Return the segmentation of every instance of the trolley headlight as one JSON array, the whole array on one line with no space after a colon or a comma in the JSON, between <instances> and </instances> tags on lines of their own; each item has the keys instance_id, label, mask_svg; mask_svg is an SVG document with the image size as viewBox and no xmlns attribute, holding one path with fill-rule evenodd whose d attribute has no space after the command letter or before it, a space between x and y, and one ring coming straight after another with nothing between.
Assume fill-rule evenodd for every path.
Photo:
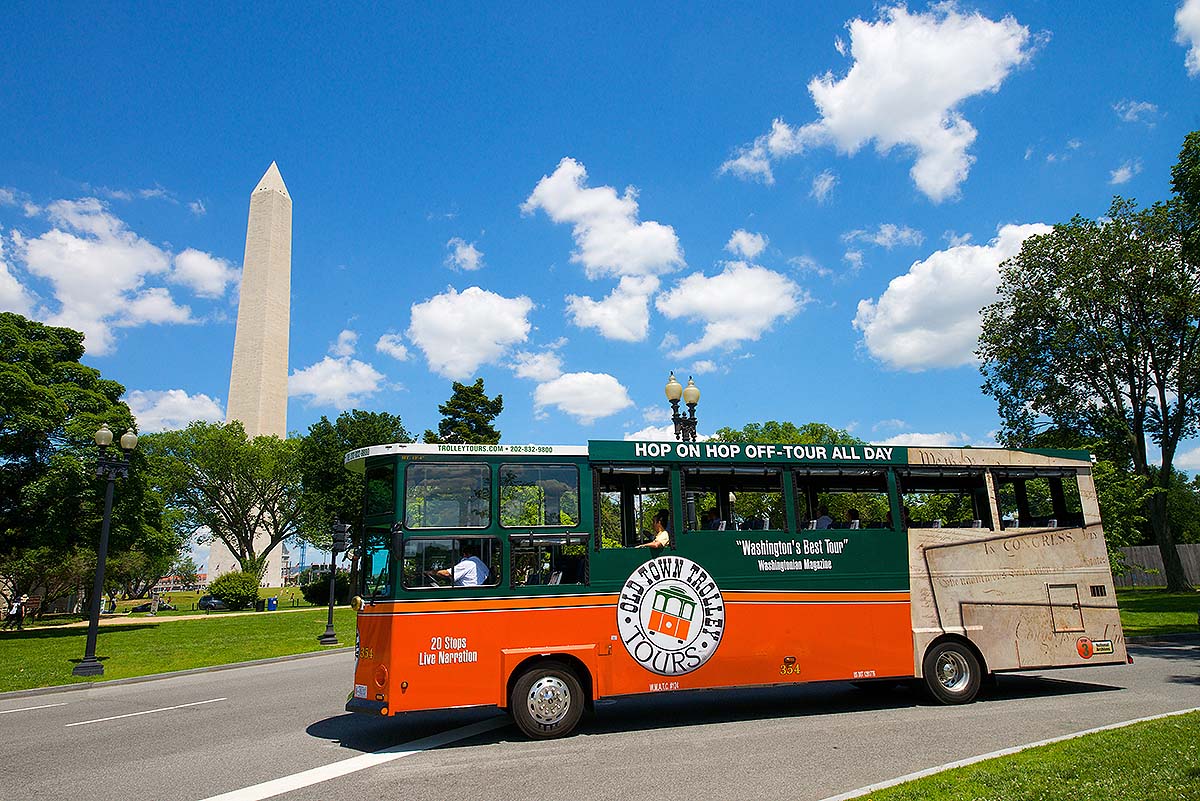
<instances>
[{"instance_id":1,"label":"trolley headlight","mask_svg":"<svg viewBox=\"0 0 1200 801\"><path fill-rule=\"evenodd\" d=\"M388 670L386 666L382 664L380 664L375 667L374 674L374 681L378 687L382 688L386 685L388 678Z\"/></svg>"},{"instance_id":2,"label":"trolley headlight","mask_svg":"<svg viewBox=\"0 0 1200 801\"><path fill-rule=\"evenodd\" d=\"M357 612L361 611L365 607L365 603L364 599L360 596L355 595L351 600L350 604L353 609Z\"/></svg>"}]
</instances>

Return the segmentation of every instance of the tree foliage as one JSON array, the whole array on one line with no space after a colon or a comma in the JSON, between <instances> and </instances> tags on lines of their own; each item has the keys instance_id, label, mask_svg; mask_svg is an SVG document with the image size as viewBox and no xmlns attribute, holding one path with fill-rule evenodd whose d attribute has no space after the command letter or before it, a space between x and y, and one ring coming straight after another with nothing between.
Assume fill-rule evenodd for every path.
<instances>
[{"instance_id":1,"label":"tree foliage","mask_svg":"<svg viewBox=\"0 0 1200 801\"><path fill-rule=\"evenodd\" d=\"M84 350L82 333L69 329L43 325L13 313L0 313L0 577L0 594L41 593L44 605L77 589L94 568L103 508L104 482L96 477L95 431L105 422L117 434L134 427L133 416L120 398L125 387L80 363ZM153 553L180 549L164 520L162 499L147 487L144 457L137 451L130 455L129 477L120 479L115 493L109 553L116 562L128 550Z\"/></svg>"},{"instance_id":2,"label":"tree foliage","mask_svg":"<svg viewBox=\"0 0 1200 801\"><path fill-rule=\"evenodd\" d=\"M1109 440L1110 448L1128 458L1133 472L1166 491L1179 443L1200 431L1200 262L1195 244L1200 215L1200 136L1191 134L1172 173L1174 196L1144 209L1118 196L1101 221L1077 216L1045 235L1026 239L1019 254L1002 265L998 301L983 310L979 352L985 392L996 399L1003 422L1002 438L1010 445L1027 444L1039 429L1051 426L1092 433ZM1147 516L1163 557L1168 588L1178 592L1188 586L1175 546L1165 492L1154 492L1146 498ZM1162 457L1157 465L1150 464L1148 442L1156 444Z\"/></svg>"},{"instance_id":3,"label":"tree foliage","mask_svg":"<svg viewBox=\"0 0 1200 801\"><path fill-rule=\"evenodd\" d=\"M183 430L150 434L143 439L155 482L177 515L176 526L181 533L222 541L239 561L242 571L261 577L269 553L299 530L301 513L299 440L265 436L248 438L240 422L224 424L197 421Z\"/></svg>"},{"instance_id":4,"label":"tree foliage","mask_svg":"<svg viewBox=\"0 0 1200 801\"><path fill-rule=\"evenodd\" d=\"M444 404L439 405L438 410L443 416L436 433L426 428L423 438L426 443L450 443L499 444L501 434L492 424L494 420L503 410L503 396L498 394L492 399L485 394L483 378L479 378L470 386L453 381L451 398Z\"/></svg>"},{"instance_id":5,"label":"tree foliage","mask_svg":"<svg viewBox=\"0 0 1200 801\"><path fill-rule=\"evenodd\" d=\"M866 443L845 430L835 428L823 423L811 422L798 426L790 422L767 421L762 423L748 423L740 429L724 427L715 432L711 439L715 441L748 443L853 445Z\"/></svg>"},{"instance_id":6,"label":"tree foliage","mask_svg":"<svg viewBox=\"0 0 1200 801\"><path fill-rule=\"evenodd\" d=\"M259 575L253 572L239 571L234 571L224 574L215 579L209 587L209 593L226 604L232 610L244 609L254 604L258 600Z\"/></svg>"},{"instance_id":7,"label":"tree foliage","mask_svg":"<svg viewBox=\"0 0 1200 801\"><path fill-rule=\"evenodd\" d=\"M351 525L352 540L357 542L363 510L364 475L347 470L344 464L344 456L354 449L383 444L413 442L400 417L388 413L352 410L341 413L333 423L324 416L310 427L308 434L299 444L302 492L300 537L316 546L327 550L331 542L331 525L335 518Z\"/></svg>"}]
</instances>

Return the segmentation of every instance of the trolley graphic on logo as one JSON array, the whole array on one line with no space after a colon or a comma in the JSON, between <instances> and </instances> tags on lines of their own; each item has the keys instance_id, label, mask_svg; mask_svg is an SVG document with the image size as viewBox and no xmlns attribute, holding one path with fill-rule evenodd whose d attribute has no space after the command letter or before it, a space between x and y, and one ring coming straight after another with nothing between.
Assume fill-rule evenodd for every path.
<instances>
[{"instance_id":1,"label":"trolley graphic on logo","mask_svg":"<svg viewBox=\"0 0 1200 801\"><path fill-rule=\"evenodd\" d=\"M707 662L719 645L724 629L724 604L719 588L709 574L697 564L683 557L663 556L650 560L636 569L623 585L617 609L618 632L628 653L645 668L660 675L671 676L692 672Z\"/></svg>"}]
</instances>

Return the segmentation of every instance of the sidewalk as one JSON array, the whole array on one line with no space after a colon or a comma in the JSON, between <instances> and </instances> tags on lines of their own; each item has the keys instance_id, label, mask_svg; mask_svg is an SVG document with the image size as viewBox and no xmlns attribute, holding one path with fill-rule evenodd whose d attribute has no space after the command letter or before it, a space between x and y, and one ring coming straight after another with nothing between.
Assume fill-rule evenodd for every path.
<instances>
[{"instance_id":1,"label":"sidewalk","mask_svg":"<svg viewBox=\"0 0 1200 801\"><path fill-rule=\"evenodd\" d=\"M179 615L167 614L152 616L147 613L140 613L136 616L128 613L115 615L104 615L99 619L99 626L117 625L134 622L143 623L155 623L187 620L214 619L250 615L266 615L282 613L321 610L327 610L328 606L306 606L292 608L278 609L274 612L238 611L228 611ZM84 628L88 626L88 621L85 620L58 626L28 627L26 628ZM337 605L336 609L346 605Z\"/></svg>"}]
</instances>

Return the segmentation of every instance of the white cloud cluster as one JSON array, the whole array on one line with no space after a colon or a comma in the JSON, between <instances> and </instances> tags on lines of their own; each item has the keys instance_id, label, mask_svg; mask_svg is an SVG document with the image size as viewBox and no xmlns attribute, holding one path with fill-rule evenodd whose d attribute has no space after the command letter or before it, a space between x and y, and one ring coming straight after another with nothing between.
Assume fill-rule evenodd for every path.
<instances>
[{"instance_id":1,"label":"white cloud cluster","mask_svg":"<svg viewBox=\"0 0 1200 801\"><path fill-rule=\"evenodd\" d=\"M1158 107L1155 103L1125 99L1113 105L1113 110L1121 120L1132 123L1143 122L1150 126L1154 126L1154 119L1158 114Z\"/></svg>"},{"instance_id":2,"label":"white cloud cluster","mask_svg":"<svg viewBox=\"0 0 1200 801\"><path fill-rule=\"evenodd\" d=\"M626 389L615 377L604 373L577 372L563 374L554 379L538 385L534 393L535 410L540 411L548 407L555 407L574 418L583 425L589 425L597 419L614 414L633 405Z\"/></svg>"},{"instance_id":3,"label":"white cloud cluster","mask_svg":"<svg viewBox=\"0 0 1200 801\"><path fill-rule=\"evenodd\" d=\"M288 391L290 397L307 397L309 405L332 406L340 410L348 409L360 403L362 399L368 397L378 391L385 377L368 364L347 356L336 358L326 356L321 361L306 368L294 371L289 378Z\"/></svg>"},{"instance_id":4,"label":"white cloud cluster","mask_svg":"<svg viewBox=\"0 0 1200 801\"><path fill-rule=\"evenodd\" d=\"M192 248L188 248L176 255L173 261L172 280L190 288L199 296L209 298L218 298L223 296L228 285L238 282L239 272L229 261Z\"/></svg>"},{"instance_id":5,"label":"white cloud cluster","mask_svg":"<svg viewBox=\"0 0 1200 801\"><path fill-rule=\"evenodd\" d=\"M135 390L128 393L125 399L137 422L139 434L181 429L194 421L219 422L224 420L224 413L218 400L201 393L190 395L182 388L163 391L150 391Z\"/></svg>"},{"instance_id":6,"label":"white cloud cluster","mask_svg":"<svg viewBox=\"0 0 1200 801\"><path fill-rule=\"evenodd\" d=\"M375 349L379 352L389 356L399 361L405 361L408 357L408 349L404 344L400 335L395 333L388 333L381 336L376 342Z\"/></svg>"},{"instance_id":7,"label":"white cloud cluster","mask_svg":"<svg viewBox=\"0 0 1200 801\"><path fill-rule=\"evenodd\" d=\"M352 356L355 352L357 347L358 333L349 329L344 329L339 334L337 340L330 344L329 352L336 357L341 357Z\"/></svg>"},{"instance_id":8,"label":"white cloud cluster","mask_svg":"<svg viewBox=\"0 0 1200 801\"><path fill-rule=\"evenodd\" d=\"M648 333L648 298L659 289L658 275L672 271L684 264L683 253L673 227L654 221L638 221L637 191L629 186L620 196L612 186L588 187L586 168L574 159L564 157L551 175L542 177L521 207L522 214L532 214L541 208L554 223L571 223L576 248L570 260L583 265L588 279L619 278L621 283L602 301L576 295L567 297L568 310L576 326L596 328L605 337L626 341L641 341Z\"/></svg>"},{"instance_id":9,"label":"white cloud cluster","mask_svg":"<svg viewBox=\"0 0 1200 801\"><path fill-rule=\"evenodd\" d=\"M778 321L788 319L810 301L809 295L787 277L762 267L741 262L728 262L720 274L710 278L697 273L683 279L672 289L659 295L656 300L657 309L669 319L687 319L702 323L705 328L700 338L675 350L672 355L683 358L716 348L731 348L746 340L756 341Z\"/></svg>"},{"instance_id":10,"label":"white cloud cluster","mask_svg":"<svg viewBox=\"0 0 1200 801\"><path fill-rule=\"evenodd\" d=\"M1186 56L1185 64L1188 74L1193 77L1200 76L1200 0L1184 0L1175 14L1176 32L1175 41L1182 46L1189 48Z\"/></svg>"},{"instance_id":11,"label":"white cloud cluster","mask_svg":"<svg viewBox=\"0 0 1200 801\"><path fill-rule=\"evenodd\" d=\"M469 378L482 364L496 362L514 345L527 339L531 326L527 317L534 307L533 301L524 296L510 298L476 287L470 287L460 293L451 286L447 291L411 307L411 322L406 335L424 354L430 370L454 381Z\"/></svg>"},{"instance_id":12,"label":"white cloud cluster","mask_svg":"<svg viewBox=\"0 0 1200 801\"><path fill-rule=\"evenodd\" d=\"M237 271L226 261L190 247L176 255L139 237L100 200L93 197L76 200L56 200L43 207L24 202L28 217L44 216L53 227L38 237L29 237L16 230L10 232L13 257L21 262L26 276L48 282L54 303L38 300L0 253L0 308L21 312L53 325L67 326L84 332L88 352L93 355L109 355L115 346L114 328L156 324L183 324L197 322L188 306L179 304L165 286L147 286L152 278L185 286L199 296L209 298L220 297L229 283L236 281ZM158 197L160 190L146 190L148 197Z\"/></svg>"},{"instance_id":13,"label":"white cloud cluster","mask_svg":"<svg viewBox=\"0 0 1200 801\"><path fill-rule=\"evenodd\" d=\"M924 433L911 432L911 433L899 434L881 441L875 444L883 445L924 447L950 447L971 444L971 438L965 433L946 432Z\"/></svg>"},{"instance_id":14,"label":"white cloud cluster","mask_svg":"<svg viewBox=\"0 0 1200 801\"><path fill-rule=\"evenodd\" d=\"M767 244L767 238L761 234L749 232L743 229L738 229L733 232L729 241L725 246L725 250L743 259L752 260L758 256L765 248Z\"/></svg>"},{"instance_id":15,"label":"white cloud cluster","mask_svg":"<svg viewBox=\"0 0 1200 801\"><path fill-rule=\"evenodd\" d=\"M449 240L446 245L449 252L445 259L445 265L452 269L464 271L473 271L481 269L484 265L483 258L484 254L473 243L469 243L462 239L456 237Z\"/></svg>"},{"instance_id":16,"label":"white cloud cluster","mask_svg":"<svg viewBox=\"0 0 1200 801\"><path fill-rule=\"evenodd\" d=\"M872 244L890 250L899 245L909 245L916 246L922 244L924 238L922 233L907 226L900 226L890 223L883 223L874 231L860 229L852 230L842 235L843 242L859 242Z\"/></svg>"},{"instance_id":17,"label":"white cloud cluster","mask_svg":"<svg viewBox=\"0 0 1200 801\"><path fill-rule=\"evenodd\" d=\"M987 245L960 245L936 252L924 260L913 263L908 272L893 279L878 300L861 299L852 325L863 334L863 343L871 355L893 368L916 371L939 367L953 367L973 363L980 330L979 310L994 300L1001 262L1019 252L1022 242L1030 236L1048 233L1053 229L1046 225L1036 223L1024 225L1005 225Z\"/></svg>"},{"instance_id":18,"label":"white cloud cluster","mask_svg":"<svg viewBox=\"0 0 1200 801\"><path fill-rule=\"evenodd\" d=\"M978 133L958 109L969 98L997 90L1011 71L1031 58L1030 31L1009 15L996 22L977 13L961 13L952 2L934 4L927 12L912 13L903 5L884 7L874 23L857 18L848 23L850 38L849 52L854 62L845 77L837 80L831 72L813 79L807 86L821 118L798 128L776 118L770 131L742 149L720 169L742 177L773 184L772 161L800 154L813 146L832 145L851 156L871 141L881 155L898 146L914 150L917 158L909 173L920 191L937 203L956 195L975 158L967 152Z\"/></svg>"},{"instance_id":19,"label":"white cloud cluster","mask_svg":"<svg viewBox=\"0 0 1200 801\"><path fill-rule=\"evenodd\" d=\"M1125 161L1117 168L1110 172L1110 185L1118 185L1126 183L1142 171L1143 167L1142 163L1140 159L1131 159Z\"/></svg>"},{"instance_id":20,"label":"white cloud cluster","mask_svg":"<svg viewBox=\"0 0 1200 801\"><path fill-rule=\"evenodd\" d=\"M554 351L537 352L520 351L515 353L511 367L517 377L533 380L540 383L552 381L562 375L562 360Z\"/></svg>"},{"instance_id":21,"label":"white cloud cluster","mask_svg":"<svg viewBox=\"0 0 1200 801\"><path fill-rule=\"evenodd\" d=\"M831 193L837 182L837 176L830 170L826 169L819 174L813 179L810 194L819 204L823 204L827 199Z\"/></svg>"},{"instance_id":22,"label":"white cloud cluster","mask_svg":"<svg viewBox=\"0 0 1200 801\"><path fill-rule=\"evenodd\" d=\"M789 258L788 263L801 273L812 273L821 278L826 278L832 276L832 270L821 265L817 260L810 256L805 255Z\"/></svg>"}]
</instances>

